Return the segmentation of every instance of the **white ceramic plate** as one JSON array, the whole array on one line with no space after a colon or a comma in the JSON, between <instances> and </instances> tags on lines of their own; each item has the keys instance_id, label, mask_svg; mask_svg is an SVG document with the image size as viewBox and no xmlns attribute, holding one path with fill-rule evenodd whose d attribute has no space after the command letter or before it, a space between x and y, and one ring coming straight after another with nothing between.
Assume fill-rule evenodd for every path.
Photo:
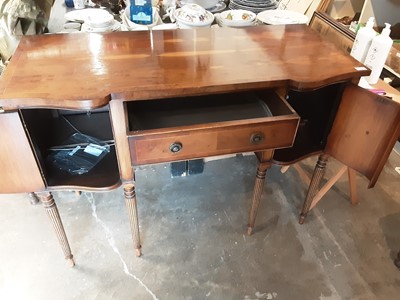
<instances>
[{"instance_id":1,"label":"white ceramic plate","mask_svg":"<svg viewBox=\"0 0 400 300\"><path fill-rule=\"evenodd\" d=\"M308 21L308 17L300 13L294 11L284 10L266 10L268 11L263 11L257 14L257 19L261 22L267 24L274 25L297 24L306 24Z\"/></svg>"},{"instance_id":2,"label":"white ceramic plate","mask_svg":"<svg viewBox=\"0 0 400 300\"><path fill-rule=\"evenodd\" d=\"M94 16L105 15L109 15L108 11L98 8L87 8L89 9L74 10L66 13L65 15L65 19L69 21L76 22L84 22L88 17L89 16Z\"/></svg>"},{"instance_id":3,"label":"white ceramic plate","mask_svg":"<svg viewBox=\"0 0 400 300\"><path fill-rule=\"evenodd\" d=\"M120 29L121 25L118 21L114 20L114 24L112 26L103 28L94 28L85 23L82 24L81 31L85 32L96 33L108 32L117 31Z\"/></svg>"}]
</instances>

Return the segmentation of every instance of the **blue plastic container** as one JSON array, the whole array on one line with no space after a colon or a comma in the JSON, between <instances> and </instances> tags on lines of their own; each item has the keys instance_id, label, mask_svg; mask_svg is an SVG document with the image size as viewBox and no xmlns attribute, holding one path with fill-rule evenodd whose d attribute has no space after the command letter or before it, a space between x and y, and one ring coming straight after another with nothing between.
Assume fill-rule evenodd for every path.
<instances>
[{"instance_id":1,"label":"blue plastic container","mask_svg":"<svg viewBox=\"0 0 400 300\"><path fill-rule=\"evenodd\" d=\"M131 0L130 3L130 17L131 21L137 24L148 25L153 23L153 11L152 4L151 0Z\"/></svg>"}]
</instances>

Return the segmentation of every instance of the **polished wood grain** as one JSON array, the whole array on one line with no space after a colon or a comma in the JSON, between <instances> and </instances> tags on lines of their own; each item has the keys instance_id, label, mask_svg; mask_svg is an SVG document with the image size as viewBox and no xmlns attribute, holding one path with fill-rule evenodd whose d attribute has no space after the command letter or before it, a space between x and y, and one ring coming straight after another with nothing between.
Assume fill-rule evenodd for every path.
<instances>
[{"instance_id":1,"label":"polished wood grain","mask_svg":"<svg viewBox=\"0 0 400 300\"><path fill-rule=\"evenodd\" d=\"M127 134L129 130L127 113L126 108L126 103L116 100L110 101L110 112L113 131L114 136L115 140L115 144L117 155L121 179L125 181L132 181L134 178L134 170L133 170Z\"/></svg>"},{"instance_id":2,"label":"polished wood grain","mask_svg":"<svg viewBox=\"0 0 400 300\"><path fill-rule=\"evenodd\" d=\"M131 150L133 164L143 164L181 160L228 154L279 148L292 146L297 127L298 120L294 119L286 121L265 121L254 124L233 125L229 126L224 124L219 127L209 129L199 126L196 128L188 128L165 134L155 134L138 136L134 136L129 139ZM171 152L170 145L177 142L182 143L182 150L176 153ZM253 134L258 134L262 136L262 140L258 143L252 143L251 138Z\"/></svg>"},{"instance_id":3,"label":"polished wood grain","mask_svg":"<svg viewBox=\"0 0 400 300\"><path fill-rule=\"evenodd\" d=\"M0 193L13 193L39 191L45 189L45 184L33 153L27 136L24 129L18 112L13 112L11 113L0 113Z\"/></svg>"},{"instance_id":4,"label":"polished wood grain","mask_svg":"<svg viewBox=\"0 0 400 300\"><path fill-rule=\"evenodd\" d=\"M381 172L395 143L400 135L400 106L398 102L375 94L350 83L345 90L343 95L342 102L340 106L330 134L325 152L348 166L364 175L370 180L369 187L373 187L378 179Z\"/></svg>"},{"instance_id":5,"label":"polished wood grain","mask_svg":"<svg viewBox=\"0 0 400 300\"><path fill-rule=\"evenodd\" d=\"M23 37L10 64L3 75L0 85L0 106L7 110L20 106L31 107L57 107L83 109L103 106L113 98L129 100L163 98L178 96L208 94L274 87L289 86L295 89L312 89L334 82L347 80L368 74L369 70L356 70L361 64L339 50L332 44L322 38L305 25L291 25L289 26L257 26L240 29L228 28L134 32L116 32L105 34L49 35L29 37Z\"/></svg>"}]
</instances>

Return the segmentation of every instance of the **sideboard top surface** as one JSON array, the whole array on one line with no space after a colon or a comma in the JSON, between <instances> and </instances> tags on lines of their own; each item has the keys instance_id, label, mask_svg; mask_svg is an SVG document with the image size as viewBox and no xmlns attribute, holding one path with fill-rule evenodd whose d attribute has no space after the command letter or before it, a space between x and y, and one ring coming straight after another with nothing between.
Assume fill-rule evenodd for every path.
<instances>
[{"instance_id":1,"label":"sideboard top surface","mask_svg":"<svg viewBox=\"0 0 400 300\"><path fill-rule=\"evenodd\" d=\"M356 70L362 65L327 41L323 40L320 36L305 25L290 25L288 26L258 26L241 29L223 28L134 32L118 32L103 34L66 34L23 37L15 53L0 82L0 104L3 108L30 107L58 107L82 109L104 106L112 99L139 100L227 92L263 88L289 86L298 90L315 88L335 82L357 78L369 73L368 69Z\"/></svg>"}]
</instances>

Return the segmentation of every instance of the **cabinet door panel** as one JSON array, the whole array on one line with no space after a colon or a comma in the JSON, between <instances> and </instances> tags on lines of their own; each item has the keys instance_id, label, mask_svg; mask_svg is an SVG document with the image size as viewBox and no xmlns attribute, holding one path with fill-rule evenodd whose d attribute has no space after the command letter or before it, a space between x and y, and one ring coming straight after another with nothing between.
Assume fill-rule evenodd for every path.
<instances>
[{"instance_id":1,"label":"cabinet door panel","mask_svg":"<svg viewBox=\"0 0 400 300\"><path fill-rule=\"evenodd\" d=\"M44 189L45 186L29 142L19 116L17 112L0 114L0 193L13 193L32 192Z\"/></svg>"},{"instance_id":2,"label":"cabinet door panel","mask_svg":"<svg viewBox=\"0 0 400 300\"><path fill-rule=\"evenodd\" d=\"M346 165L358 171L366 176L370 181L369 188L374 186L384 166L397 139L400 135L400 103L384 97L375 94L352 84L346 87L346 88L328 140L326 152Z\"/></svg>"}]
</instances>

